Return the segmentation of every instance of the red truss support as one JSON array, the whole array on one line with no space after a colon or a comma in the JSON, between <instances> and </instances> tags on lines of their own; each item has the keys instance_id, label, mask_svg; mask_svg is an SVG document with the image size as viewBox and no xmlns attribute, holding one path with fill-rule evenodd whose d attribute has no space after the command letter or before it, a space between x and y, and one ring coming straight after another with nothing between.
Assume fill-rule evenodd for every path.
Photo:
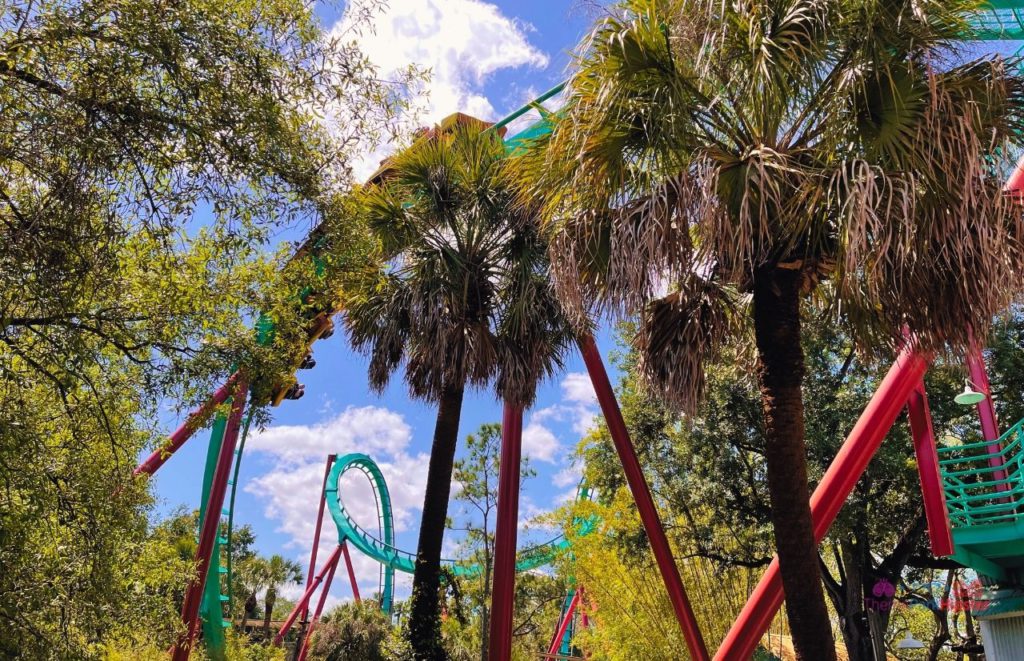
<instances>
[{"instance_id":1,"label":"red truss support","mask_svg":"<svg viewBox=\"0 0 1024 661\"><path fill-rule=\"evenodd\" d=\"M499 471L499 483L495 540L494 576L491 602L492 606L489 639L489 660L494 661L509 661L511 657L515 587L515 574L520 476L523 407L506 401L504 405L502 428L502 444Z\"/></svg>"},{"instance_id":2,"label":"red truss support","mask_svg":"<svg viewBox=\"0 0 1024 661\"><path fill-rule=\"evenodd\" d=\"M874 394L811 497L811 506L815 539L820 541L831 524L914 390L921 381L929 362L914 350L906 348L899 356ZM777 555L768 567L715 656L715 661L742 661L750 658L784 599L779 563Z\"/></svg>"},{"instance_id":3,"label":"red truss support","mask_svg":"<svg viewBox=\"0 0 1024 661\"><path fill-rule=\"evenodd\" d=\"M240 374L235 371L221 387L216 390L206 402L188 416L183 424L170 435L166 443L156 450L133 471L133 475L138 476L142 474L152 475L201 427L216 407L226 401L240 379Z\"/></svg>"},{"instance_id":4,"label":"red truss support","mask_svg":"<svg viewBox=\"0 0 1024 661\"><path fill-rule=\"evenodd\" d=\"M588 336L579 340L579 345L601 408L610 432L641 519L691 656L696 661L706 661L709 657L703 637L689 601L659 516L613 391L611 384L598 349L592 337Z\"/></svg>"},{"instance_id":5,"label":"red truss support","mask_svg":"<svg viewBox=\"0 0 1024 661\"><path fill-rule=\"evenodd\" d=\"M211 485L204 519L196 555L197 577L188 585L182 607L182 617L187 631L172 650L173 661L187 661L194 640L199 626L199 608L208 574L210 561L215 540L219 532L220 518L242 416L245 407L248 384L242 379L234 395L231 412L229 417Z\"/></svg>"}]
</instances>

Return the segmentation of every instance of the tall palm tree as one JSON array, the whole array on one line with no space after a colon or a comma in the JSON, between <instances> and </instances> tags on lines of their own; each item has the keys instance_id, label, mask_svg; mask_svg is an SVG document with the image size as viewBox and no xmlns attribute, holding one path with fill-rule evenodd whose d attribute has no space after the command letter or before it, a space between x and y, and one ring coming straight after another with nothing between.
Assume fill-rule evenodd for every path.
<instances>
[{"instance_id":1,"label":"tall palm tree","mask_svg":"<svg viewBox=\"0 0 1024 661\"><path fill-rule=\"evenodd\" d=\"M275 554L268 559L265 564L265 582L266 586L264 620L264 631L269 641L270 631L270 624L272 617L274 605L276 601L278 588L288 583L301 584L304 576L301 565L295 561Z\"/></svg>"},{"instance_id":2,"label":"tall palm tree","mask_svg":"<svg viewBox=\"0 0 1024 661\"><path fill-rule=\"evenodd\" d=\"M244 596L239 614L238 627L242 629L245 620L254 617L258 604L257 597L258 593L268 587L269 572L267 559L254 555L239 562L235 574L238 586L242 589L238 591Z\"/></svg>"},{"instance_id":3,"label":"tall palm tree","mask_svg":"<svg viewBox=\"0 0 1024 661\"><path fill-rule=\"evenodd\" d=\"M409 636L417 659L441 659L439 602L440 560L464 392L466 387L494 383L498 396L526 406L533 402L537 381L561 367L561 356L571 341L571 332L548 281L547 247L529 210L517 203L503 171L505 149L499 134L481 131L481 124L471 120L448 130L437 129L389 162L382 180L357 193L359 215L379 242L382 269L364 286L349 293L345 302L346 324L353 346L369 355L369 380L374 389L383 389L401 365L411 395L439 405L427 475L410 610Z\"/></svg>"},{"instance_id":4,"label":"tall palm tree","mask_svg":"<svg viewBox=\"0 0 1024 661\"><path fill-rule=\"evenodd\" d=\"M594 308L641 314L638 341L649 381L680 405L692 408L702 392L704 364L727 342L753 338L768 443L767 475L788 615L797 650L802 659L834 659L808 500L802 393L801 306L824 298L864 348L893 349L909 326L923 351L965 347L972 327L978 337L1021 284L1022 229L1018 207L1000 193L1009 154L1022 145L1024 86L1014 61L973 57L960 40L970 37L971 14L985 3L973 0L626 0L594 29L579 51L566 105L548 134L516 160L524 197L539 206L552 239L553 268L562 299L579 319Z\"/></svg>"}]
</instances>

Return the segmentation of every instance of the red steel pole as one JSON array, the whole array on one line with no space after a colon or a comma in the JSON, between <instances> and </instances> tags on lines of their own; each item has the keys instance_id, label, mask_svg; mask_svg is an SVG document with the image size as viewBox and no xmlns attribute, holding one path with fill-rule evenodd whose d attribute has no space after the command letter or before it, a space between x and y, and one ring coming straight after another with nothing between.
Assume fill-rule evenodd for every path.
<instances>
[{"instance_id":1,"label":"red steel pole","mask_svg":"<svg viewBox=\"0 0 1024 661\"><path fill-rule=\"evenodd\" d=\"M910 395L907 404L917 463L928 530L932 553L938 557L948 556L954 552L951 528L947 510L931 416L923 379L917 385Z\"/></svg>"},{"instance_id":2,"label":"red steel pole","mask_svg":"<svg viewBox=\"0 0 1024 661\"><path fill-rule=\"evenodd\" d=\"M313 574L315 570L322 523L325 505L326 493L326 484L332 465L336 458L336 454L328 454L320 497L316 524L308 571L307 572L307 588L313 580ZM303 608L299 617L300 622L305 621L308 613L308 606Z\"/></svg>"},{"instance_id":3,"label":"red steel pole","mask_svg":"<svg viewBox=\"0 0 1024 661\"><path fill-rule=\"evenodd\" d=\"M347 541L343 541L341 544L343 555L355 602L359 604L361 600L355 575L353 566L347 545Z\"/></svg>"},{"instance_id":4,"label":"red steel pole","mask_svg":"<svg viewBox=\"0 0 1024 661\"><path fill-rule=\"evenodd\" d=\"M248 384L242 378L234 395L231 410L210 488L206 510L195 558L197 576L187 587L182 609L182 618L186 628L185 634L172 650L173 661L187 661L199 624L199 608L208 574L209 566L215 539L219 532L220 518L242 416L245 407Z\"/></svg>"},{"instance_id":5,"label":"red steel pole","mask_svg":"<svg viewBox=\"0 0 1024 661\"><path fill-rule=\"evenodd\" d=\"M273 645L279 645L294 623L303 607L307 605L309 600L316 589L324 579L325 575L331 570L332 565L336 565L339 559L342 547L338 545L328 558L325 564L317 575L312 583L308 585L305 591L285 621L273 640Z\"/></svg>"},{"instance_id":6,"label":"red steel pole","mask_svg":"<svg viewBox=\"0 0 1024 661\"><path fill-rule=\"evenodd\" d=\"M977 344L973 344L966 355L966 361L971 385L985 396L983 400L976 405L982 430L984 440L993 442L985 448L990 455L988 460L989 466L995 469L991 474L991 480L1005 480L1007 476L1002 458L998 454L1003 450L1002 445L998 441L1000 434L998 423L991 395L990 383L988 378L983 355ZM1009 485L1004 484L996 486L999 491L1008 489Z\"/></svg>"},{"instance_id":7,"label":"red steel pole","mask_svg":"<svg viewBox=\"0 0 1024 661\"><path fill-rule=\"evenodd\" d=\"M552 657L556 656L569 625L571 622L580 599L580 590L577 589L569 603L565 616L561 621L549 649L548 656Z\"/></svg>"},{"instance_id":8,"label":"red steel pole","mask_svg":"<svg viewBox=\"0 0 1024 661\"><path fill-rule=\"evenodd\" d=\"M689 601L659 516L613 391L611 384L596 344L591 336L580 338L578 342L601 408L639 513L677 618L680 624L689 652L694 661L706 661L709 657L703 637Z\"/></svg>"},{"instance_id":9,"label":"red steel pole","mask_svg":"<svg viewBox=\"0 0 1024 661\"><path fill-rule=\"evenodd\" d=\"M223 403L230 395L240 377L236 370L229 378L206 402L188 416L183 424L170 435L166 443L156 450L133 471L134 476L145 474L151 475L162 466L173 453L178 449L200 428L216 407Z\"/></svg>"},{"instance_id":10,"label":"red steel pole","mask_svg":"<svg viewBox=\"0 0 1024 661\"><path fill-rule=\"evenodd\" d=\"M331 565L324 583L312 620L306 630L300 651L296 661L304 661L307 655L312 633L322 613L337 566L338 560L336 559Z\"/></svg>"},{"instance_id":11,"label":"red steel pole","mask_svg":"<svg viewBox=\"0 0 1024 661\"><path fill-rule=\"evenodd\" d=\"M899 414L916 385L921 381L929 362L910 347L902 351L871 399L814 492L810 500L815 539L820 541L838 513ZM742 661L750 658L784 599L779 563L777 555L770 564L714 657L715 661Z\"/></svg>"},{"instance_id":12,"label":"red steel pole","mask_svg":"<svg viewBox=\"0 0 1024 661\"><path fill-rule=\"evenodd\" d=\"M1017 199L1023 201L1022 190L1024 190L1024 157L1022 157L1018 163L1014 171L1004 185L1003 191Z\"/></svg>"},{"instance_id":13,"label":"red steel pole","mask_svg":"<svg viewBox=\"0 0 1024 661\"><path fill-rule=\"evenodd\" d=\"M506 401L503 408L502 445L499 472L499 483L495 540L495 551L488 658L492 661L509 661L511 657L515 587L515 572L519 497L523 406Z\"/></svg>"}]
</instances>

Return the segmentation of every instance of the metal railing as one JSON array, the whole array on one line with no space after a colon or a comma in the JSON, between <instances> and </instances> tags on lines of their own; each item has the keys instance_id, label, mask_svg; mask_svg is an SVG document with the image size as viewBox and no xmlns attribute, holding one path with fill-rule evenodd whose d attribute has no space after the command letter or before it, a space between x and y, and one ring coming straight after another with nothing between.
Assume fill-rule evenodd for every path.
<instances>
[{"instance_id":1,"label":"metal railing","mask_svg":"<svg viewBox=\"0 0 1024 661\"><path fill-rule=\"evenodd\" d=\"M1024 419L1011 426L997 441L989 441L939 448L940 464L950 519L953 529L1011 522L1024 517L1024 425ZM997 444L1002 446L1000 451L991 453L990 448Z\"/></svg>"}]
</instances>

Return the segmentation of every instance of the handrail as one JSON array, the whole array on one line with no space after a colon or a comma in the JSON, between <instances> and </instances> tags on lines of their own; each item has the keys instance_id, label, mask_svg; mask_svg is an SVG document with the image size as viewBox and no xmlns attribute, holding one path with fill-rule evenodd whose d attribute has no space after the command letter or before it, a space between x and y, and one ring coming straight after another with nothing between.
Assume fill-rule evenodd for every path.
<instances>
[{"instance_id":1,"label":"handrail","mask_svg":"<svg viewBox=\"0 0 1024 661\"><path fill-rule=\"evenodd\" d=\"M1011 426L997 441L985 441L957 446L939 448L938 452L946 458L939 461L949 518L955 528L1000 524L1024 518L1024 419ZM997 442L1003 447L997 452L987 451ZM986 479L993 474L1006 475L998 479ZM994 459L1000 461L994 465L990 462Z\"/></svg>"},{"instance_id":2,"label":"handrail","mask_svg":"<svg viewBox=\"0 0 1024 661\"><path fill-rule=\"evenodd\" d=\"M1024 418L1009 428L996 440L988 440L969 444L941 447L937 448L940 454L972 449L987 448L997 443L1002 444L1010 435L1019 433L1024 430ZM1018 437L1017 441L1021 440Z\"/></svg>"}]
</instances>

